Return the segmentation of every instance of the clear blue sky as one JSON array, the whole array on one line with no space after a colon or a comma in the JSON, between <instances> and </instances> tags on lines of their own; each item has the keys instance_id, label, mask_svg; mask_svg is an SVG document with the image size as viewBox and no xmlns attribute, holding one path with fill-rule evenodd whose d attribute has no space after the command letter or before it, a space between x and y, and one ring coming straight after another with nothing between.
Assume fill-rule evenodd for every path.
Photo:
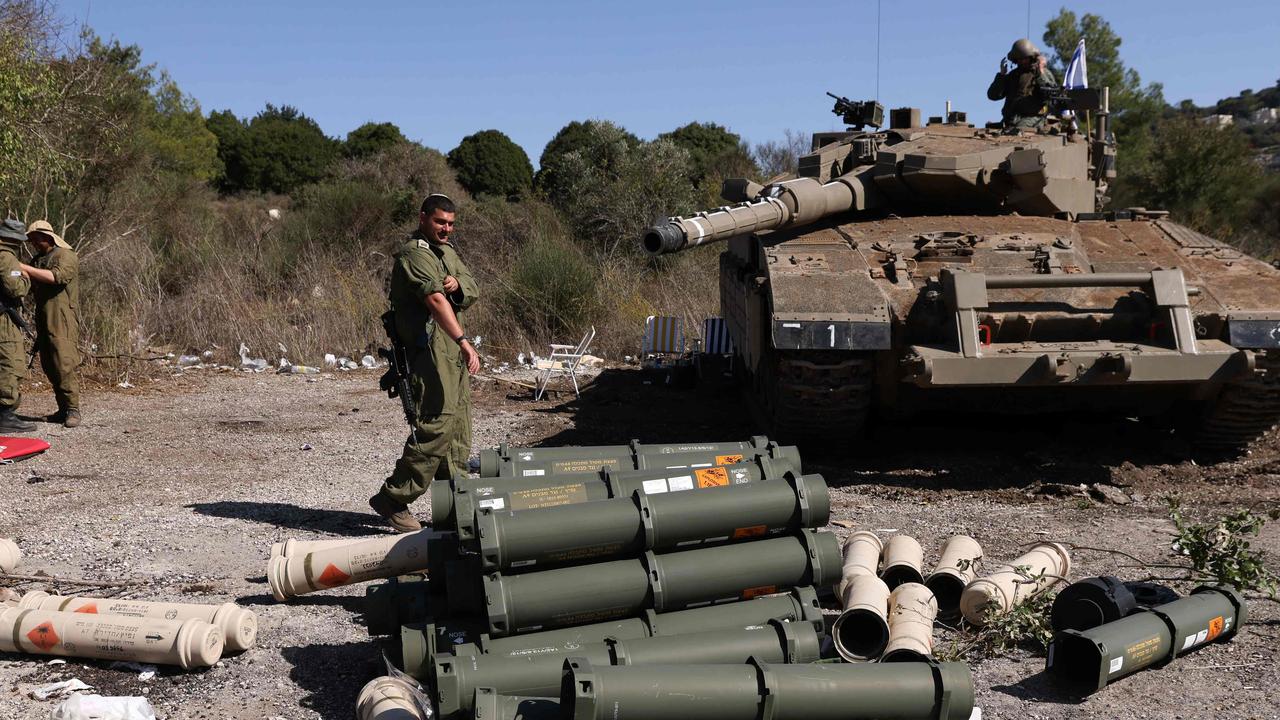
<instances>
[{"instance_id":1,"label":"clear blue sky","mask_svg":"<svg viewBox=\"0 0 1280 720\"><path fill-rule=\"evenodd\" d=\"M145 60L167 70L207 111L229 109L242 117L255 115L266 103L295 105L336 138L367 121L394 121L408 137L447 152L470 132L497 127L524 147L535 164L545 143L568 121L592 118L611 119L646 139L694 120L719 122L753 142L780 138L786 128L807 132L840 129L824 91L865 99L876 95L876 0L835 2L526 0L311 2L62 0L58 7L68 20L87 23L103 36L142 46ZM1147 1L1070 3L1069 10L1102 14L1123 39L1122 58L1147 81L1163 82L1170 102L1189 98L1203 105L1245 89L1269 87L1280 77L1280 1ZM978 121L998 118L998 106L985 99L985 89L1010 43L1028 31L1026 0L926 0L898 3L883 1L880 28L880 100L888 107L921 106L924 115L941 114L946 99ZM1039 44L1045 23L1064 3L1030 0L1031 38Z\"/></svg>"}]
</instances>

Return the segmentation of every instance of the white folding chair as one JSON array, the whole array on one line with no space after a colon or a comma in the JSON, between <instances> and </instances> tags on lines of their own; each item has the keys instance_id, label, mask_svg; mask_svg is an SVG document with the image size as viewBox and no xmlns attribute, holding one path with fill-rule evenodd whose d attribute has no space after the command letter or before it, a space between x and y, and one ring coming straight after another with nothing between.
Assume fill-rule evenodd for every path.
<instances>
[{"instance_id":1,"label":"white folding chair","mask_svg":"<svg viewBox=\"0 0 1280 720\"><path fill-rule=\"evenodd\" d=\"M685 343L683 331L682 318L674 316L648 316L642 346L642 357L645 362L656 360L656 364L660 364L661 356L672 355L678 357L684 354L685 348Z\"/></svg>"},{"instance_id":2,"label":"white folding chair","mask_svg":"<svg viewBox=\"0 0 1280 720\"><path fill-rule=\"evenodd\" d=\"M539 401L545 393L548 384L552 376L558 374L568 375L573 385L575 396L580 397L580 390L576 377L583 357L587 352L597 332L593 325L577 345L550 344L550 355L545 362L545 366L537 379L535 397Z\"/></svg>"}]
</instances>

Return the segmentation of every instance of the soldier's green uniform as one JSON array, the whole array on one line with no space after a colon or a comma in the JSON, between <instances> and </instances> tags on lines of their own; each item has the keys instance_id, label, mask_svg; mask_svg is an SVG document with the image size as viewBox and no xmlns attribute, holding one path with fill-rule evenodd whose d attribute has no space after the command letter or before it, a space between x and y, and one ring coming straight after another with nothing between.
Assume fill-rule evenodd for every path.
<instances>
[{"instance_id":1,"label":"soldier's green uniform","mask_svg":"<svg viewBox=\"0 0 1280 720\"><path fill-rule=\"evenodd\" d=\"M0 416L11 417L20 403L20 382L25 376L25 365L24 334L21 328L5 313L0 318ZM20 270L17 252L20 241L13 239L17 232L8 232L10 222L17 228L22 226L14 221L6 221L6 231L0 238L0 290L3 294L3 300L7 305L20 311L23 297L28 293L31 283Z\"/></svg>"},{"instance_id":2,"label":"soldier's green uniform","mask_svg":"<svg viewBox=\"0 0 1280 720\"><path fill-rule=\"evenodd\" d=\"M34 267L50 271L55 279L53 283L34 282L30 287L35 301L36 347L40 356L42 368L52 384L60 414L79 410L80 388L78 373L80 358L78 347L79 330L78 317L79 300L78 259L74 251L68 248L55 246L49 251L38 256L31 262Z\"/></svg>"},{"instance_id":3,"label":"soldier's green uniform","mask_svg":"<svg viewBox=\"0 0 1280 720\"><path fill-rule=\"evenodd\" d=\"M1003 99L1002 114L1003 125L1007 128L1030 129L1040 125L1046 111L1046 99L1045 90L1056 86L1054 76L1047 69L1039 72L1034 65L1029 68L1017 67L1007 73L997 73L987 91L988 98L993 101Z\"/></svg>"},{"instance_id":4,"label":"soldier's green uniform","mask_svg":"<svg viewBox=\"0 0 1280 720\"><path fill-rule=\"evenodd\" d=\"M396 315L396 329L400 341L407 350L411 371L410 381L418 416L417 422L391 475L386 480L380 492L393 500L407 505L423 494L432 480L467 475L471 436L471 409L469 377L457 343L436 327L425 299L431 293L445 293L443 285L447 276L456 278L460 288L447 296L458 313L472 306L479 297L478 284L452 245L434 243L426 239L419 231L410 236L397 250L392 271L389 298Z\"/></svg>"}]
</instances>

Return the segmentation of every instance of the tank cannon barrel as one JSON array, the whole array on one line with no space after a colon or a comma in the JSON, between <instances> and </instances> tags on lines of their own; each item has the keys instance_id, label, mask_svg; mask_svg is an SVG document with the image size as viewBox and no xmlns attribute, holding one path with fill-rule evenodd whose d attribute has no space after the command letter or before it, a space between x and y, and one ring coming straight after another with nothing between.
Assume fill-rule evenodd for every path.
<instances>
[{"instance_id":1,"label":"tank cannon barrel","mask_svg":"<svg viewBox=\"0 0 1280 720\"><path fill-rule=\"evenodd\" d=\"M642 236L642 246L651 255L662 255L747 234L812 223L834 214L852 210L863 210L881 205L883 201L869 177L871 166L861 166L823 185L812 178L803 177L771 185L762 190L757 199L687 216L673 218L648 228Z\"/></svg>"}]
</instances>

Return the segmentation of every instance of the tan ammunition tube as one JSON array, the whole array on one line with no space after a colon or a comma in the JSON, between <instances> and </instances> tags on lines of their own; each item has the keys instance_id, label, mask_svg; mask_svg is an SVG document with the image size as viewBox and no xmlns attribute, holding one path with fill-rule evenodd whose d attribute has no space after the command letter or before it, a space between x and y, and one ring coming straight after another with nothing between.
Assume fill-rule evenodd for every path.
<instances>
[{"instance_id":1,"label":"tan ammunition tube","mask_svg":"<svg viewBox=\"0 0 1280 720\"><path fill-rule=\"evenodd\" d=\"M174 620L180 621L194 619L209 623L219 628L223 633L226 650L242 651L252 646L255 642L258 625L255 613L232 603L218 605L152 602L118 599L101 599L89 597L64 597L51 595L42 591L32 591L22 598L19 607L25 608L91 614Z\"/></svg>"},{"instance_id":2,"label":"tan ammunition tube","mask_svg":"<svg viewBox=\"0 0 1280 720\"><path fill-rule=\"evenodd\" d=\"M331 540L307 541L292 539L288 539L282 542L273 543L271 547L271 557L285 557L305 554L317 550L333 548L356 543L369 539L357 537Z\"/></svg>"},{"instance_id":3,"label":"tan ammunition tube","mask_svg":"<svg viewBox=\"0 0 1280 720\"><path fill-rule=\"evenodd\" d=\"M922 570L923 566L923 549L917 540L912 537L904 535L897 535L890 538L885 545L880 576L891 590L904 583L922 583L924 579Z\"/></svg>"},{"instance_id":4,"label":"tan ammunition tube","mask_svg":"<svg viewBox=\"0 0 1280 720\"><path fill-rule=\"evenodd\" d=\"M423 713L415 697L418 693L409 683L398 678L383 676L370 681L361 690L357 698L356 713L358 720L428 720L429 716Z\"/></svg>"},{"instance_id":5,"label":"tan ammunition tube","mask_svg":"<svg viewBox=\"0 0 1280 720\"><path fill-rule=\"evenodd\" d=\"M889 599L889 641L881 658L881 662L910 661L921 661L931 657L933 644L932 629L938 610L938 605L933 593L925 585L917 583L905 583L894 590Z\"/></svg>"},{"instance_id":6,"label":"tan ammunition tube","mask_svg":"<svg viewBox=\"0 0 1280 720\"><path fill-rule=\"evenodd\" d=\"M42 610L11 607L0 612L0 651L130 661L154 664L177 665L185 669L213 666L221 657L225 645L221 629L203 621L192 619L182 621Z\"/></svg>"},{"instance_id":7,"label":"tan ammunition tube","mask_svg":"<svg viewBox=\"0 0 1280 720\"><path fill-rule=\"evenodd\" d=\"M837 588L837 597L843 600L846 588L857 575L876 575L884 543L873 533L868 531L860 531L852 534L843 545L842 577Z\"/></svg>"},{"instance_id":8,"label":"tan ammunition tube","mask_svg":"<svg viewBox=\"0 0 1280 720\"><path fill-rule=\"evenodd\" d=\"M21 600L22 596L15 591L8 588L0 587L0 606L17 606Z\"/></svg>"},{"instance_id":9,"label":"tan ammunition tube","mask_svg":"<svg viewBox=\"0 0 1280 720\"><path fill-rule=\"evenodd\" d=\"M832 628L833 642L840 656L850 662L873 659L883 651L890 637L890 629L887 618L890 598L890 589L880 578L873 574L861 574L853 576L845 589L845 595L841 598L846 609L836 620Z\"/></svg>"},{"instance_id":10,"label":"tan ammunition tube","mask_svg":"<svg viewBox=\"0 0 1280 720\"><path fill-rule=\"evenodd\" d=\"M404 535L392 535L311 551L301 555L273 557L268 564L267 577L273 596L280 601L315 591L425 570L427 566L427 548L429 543L439 538L440 534L428 529Z\"/></svg>"},{"instance_id":11,"label":"tan ammunition tube","mask_svg":"<svg viewBox=\"0 0 1280 720\"><path fill-rule=\"evenodd\" d=\"M933 593L937 601L939 617L954 618L959 614L960 597L965 587L976 577L977 567L982 557L982 550L977 541L968 536L958 535L947 540L943 545L940 558L935 569L926 579L925 584Z\"/></svg>"},{"instance_id":12,"label":"tan ammunition tube","mask_svg":"<svg viewBox=\"0 0 1280 720\"><path fill-rule=\"evenodd\" d=\"M991 574L973 581L963 591L960 602L960 609L966 621L979 627L985 623L985 614L990 606L995 614L1005 614L1014 607L1066 577L1070 569L1070 559L1067 549L1059 543L1039 543L1026 553L1008 564L1000 566Z\"/></svg>"},{"instance_id":13,"label":"tan ammunition tube","mask_svg":"<svg viewBox=\"0 0 1280 720\"><path fill-rule=\"evenodd\" d=\"M0 537L0 573L9 573L18 567L21 561L22 554L17 544L11 540Z\"/></svg>"}]
</instances>

